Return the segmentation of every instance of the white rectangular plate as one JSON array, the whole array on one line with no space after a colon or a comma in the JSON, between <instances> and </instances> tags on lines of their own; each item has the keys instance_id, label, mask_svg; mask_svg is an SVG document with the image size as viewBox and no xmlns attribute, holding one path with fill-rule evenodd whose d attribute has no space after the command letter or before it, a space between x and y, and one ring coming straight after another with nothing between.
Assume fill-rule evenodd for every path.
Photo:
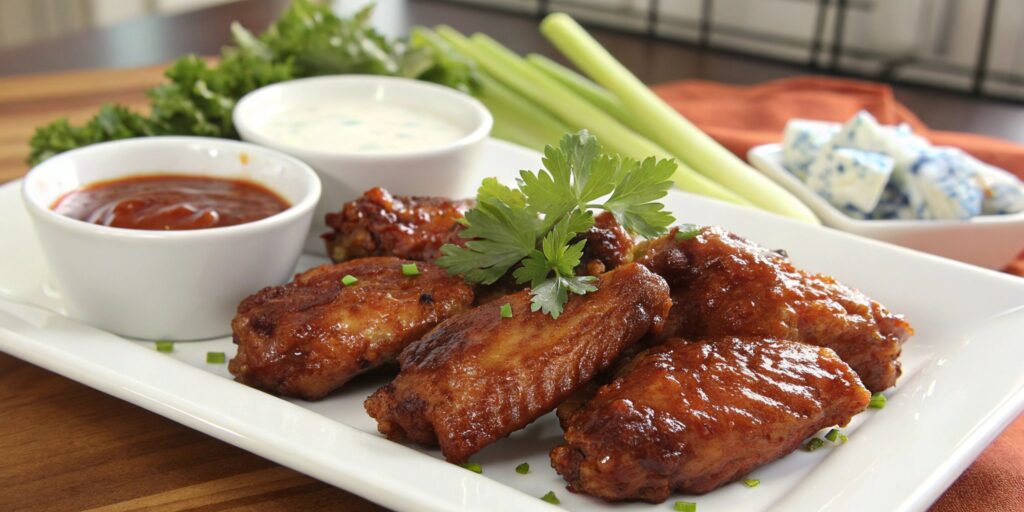
<instances>
[{"instance_id":1,"label":"white rectangular plate","mask_svg":"<svg viewBox=\"0 0 1024 512\"><path fill-rule=\"evenodd\" d=\"M745 510L828 511L865 510L924 510L1024 406L1024 342L1024 280L845 234L673 191L666 202L679 221L723 226L772 248L785 248L799 266L833 275L907 317L918 331L903 349L904 373L884 410L867 411L846 428L850 442L809 453L797 452L750 474L762 482L756 489L733 483L704 496L675 496L664 504L607 504L587 496L571 494L550 467L546 453L562 439L556 419L550 414L472 458L485 468L482 476L443 462L438 451L400 445L381 438L361 403L386 377L364 376L326 399L313 403L283 400L231 381L225 365L206 364L206 351L235 352L229 339L176 344L173 354L156 353L152 343L128 340L63 317L59 296L48 287L45 268L15 182L0 188L0 350L4 351L391 508L403 511L486 510L502 511L557 510L537 498L554 489L566 510L670 510L673 500L697 501L700 512ZM491 175L510 182L519 168L538 168L540 155L505 143L490 142L477 179ZM302 269L325 261L309 255L299 264ZM516 474L515 465L530 462L530 474Z\"/></svg>"}]
</instances>

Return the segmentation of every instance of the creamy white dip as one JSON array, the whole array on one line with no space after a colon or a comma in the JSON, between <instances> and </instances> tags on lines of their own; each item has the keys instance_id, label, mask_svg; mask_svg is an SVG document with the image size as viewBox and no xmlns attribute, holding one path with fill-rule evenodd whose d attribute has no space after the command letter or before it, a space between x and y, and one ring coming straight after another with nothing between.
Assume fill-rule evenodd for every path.
<instances>
[{"instance_id":1,"label":"creamy white dip","mask_svg":"<svg viewBox=\"0 0 1024 512\"><path fill-rule=\"evenodd\" d=\"M321 105L301 107L281 112L271 117L261 130L265 135L281 143L310 150L341 152L383 152L427 149L451 143L467 135L468 131L451 120L434 112L412 106L391 104L370 100L346 100L342 99Z\"/></svg>"}]
</instances>

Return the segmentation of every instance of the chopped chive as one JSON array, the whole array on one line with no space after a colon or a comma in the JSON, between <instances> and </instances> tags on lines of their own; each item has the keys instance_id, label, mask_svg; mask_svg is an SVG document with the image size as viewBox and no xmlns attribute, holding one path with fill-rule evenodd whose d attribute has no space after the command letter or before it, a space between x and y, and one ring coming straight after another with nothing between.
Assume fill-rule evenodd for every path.
<instances>
[{"instance_id":1,"label":"chopped chive","mask_svg":"<svg viewBox=\"0 0 1024 512\"><path fill-rule=\"evenodd\" d=\"M528 474L530 469L529 463L525 462L516 466L515 471L520 474Z\"/></svg>"},{"instance_id":2,"label":"chopped chive","mask_svg":"<svg viewBox=\"0 0 1024 512\"><path fill-rule=\"evenodd\" d=\"M746 487L750 488L754 488L760 485L760 479L745 479L743 482Z\"/></svg>"},{"instance_id":3,"label":"chopped chive","mask_svg":"<svg viewBox=\"0 0 1024 512\"><path fill-rule=\"evenodd\" d=\"M820 438L813 438L807 442L804 446L804 450L808 452L812 452L824 446L824 441Z\"/></svg>"},{"instance_id":4,"label":"chopped chive","mask_svg":"<svg viewBox=\"0 0 1024 512\"><path fill-rule=\"evenodd\" d=\"M848 441L848 437L844 434L840 434L839 437L839 444L844 444Z\"/></svg>"},{"instance_id":5,"label":"chopped chive","mask_svg":"<svg viewBox=\"0 0 1024 512\"><path fill-rule=\"evenodd\" d=\"M342 284L346 286L350 286L358 282L358 279L354 276L350 274L346 274L341 280Z\"/></svg>"},{"instance_id":6,"label":"chopped chive","mask_svg":"<svg viewBox=\"0 0 1024 512\"><path fill-rule=\"evenodd\" d=\"M206 362L209 364L221 364L225 363L226 357L224 352L207 352L206 357Z\"/></svg>"},{"instance_id":7,"label":"chopped chive","mask_svg":"<svg viewBox=\"0 0 1024 512\"><path fill-rule=\"evenodd\" d=\"M834 443L838 440L841 433L838 428L833 428L823 437L829 441Z\"/></svg>"},{"instance_id":8,"label":"chopped chive","mask_svg":"<svg viewBox=\"0 0 1024 512\"><path fill-rule=\"evenodd\" d=\"M557 497L553 491L550 491L540 498L540 499L544 501L552 504L559 505L560 501Z\"/></svg>"},{"instance_id":9,"label":"chopped chive","mask_svg":"<svg viewBox=\"0 0 1024 512\"><path fill-rule=\"evenodd\" d=\"M675 235L675 240L680 241L689 240L695 237L700 234L701 230L699 226L692 224L683 224L678 227L678 230Z\"/></svg>"},{"instance_id":10,"label":"chopped chive","mask_svg":"<svg viewBox=\"0 0 1024 512\"><path fill-rule=\"evenodd\" d=\"M402 273L407 276L416 276L420 274L419 270L416 263L409 263L407 264L402 264L401 267Z\"/></svg>"},{"instance_id":11,"label":"chopped chive","mask_svg":"<svg viewBox=\"0 0 1024 512\"><path fill-rule=\"evenodd\" d=\"M500 316L503 318L512 318L513 314L511 306L509 303L504 303L500 308Z\"/></svg>"},{"instance_id":12,"label":"chopped chive","mask_svg":"<svg viewBox=\"0 0 1024 512\"><path fill-rule=\"evenodd\" d=\"M868 407L875 409L883 409L886 405L887 401L886 396L881 393L874 393L871 397Z\"/></svg>"},{"instance_id":13,"label":"chopped chive","mask_svg":"<svg viewBox=\"0 0 1024 512\"><path fill-rule=\"evenodd\" d=\"M697 512L697 504L694 502L679 501L675 501L673 506L673 510L681 512Z\"/></svg>"},{"instance_id":14,"label":"chopped chive","mask_svg":"<svg viewBox=\"0 0 1024 512\"><path fill-rule=\"evenodd\" d=\"M163 340L159 340L155 342L155 347L158 352L168 353L173 352L174 348L174 343L171 341Z\"/></svg>"},{"instance_id":15,"label":"chopped chive","mask_svg":"<svg viewBox=\"0 0 1024 512\"><path fill-rule=\"evenodd\" d=\"M474 463L466 463L461 466L470 471L480 474L482 474L482 468L480 464Z\"/></svg>"}]
</instances>

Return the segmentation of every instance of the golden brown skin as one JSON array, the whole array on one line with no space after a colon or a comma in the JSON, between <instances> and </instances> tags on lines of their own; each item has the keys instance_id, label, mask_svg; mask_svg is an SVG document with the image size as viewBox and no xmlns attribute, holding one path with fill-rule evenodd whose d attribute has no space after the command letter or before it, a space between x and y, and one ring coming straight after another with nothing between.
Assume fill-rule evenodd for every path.
<instances>
[{"instance_id":1,"label":"golden brown skin","mask_svg":"<svg viewBox=\"0 0 1024 512\"><path fill-rule=\"evenodd\" d=\"M340 212L327 214L326 223L333 231L323 235L328 255L335 262L370 256L389 256L422 261L432 261L440 257L440 247L447 243L461 244L463 240L459 236L463 226L457 222L475 203L471 200L454 200L437 197L394 196L382 188L372 188L354 201L345 204Z\"/></svg>"},{"instance_id":2,"label":"golden brown skin","mask_svg":"<svg viewBox=\"0 0 1024 512\"><path fill-rule=\"evenodd\" d=\"M427 336L405 349L400 356L401 372L394 381L375 392L365 403L368 413L378 421L378 430L389 438L439 446L447 460L459 464L484 447L544 415L609 364L626 347L634 343L650 329L659 327L669 308L668 288L664 280L640 265L627 265L601 276L598 290L583 296L573 295L557 320L541 312L530 312L529 291L522 291L491 302L441 324ZM511 304L513 317L501 318L500 305Z\"/></svg>"},{"instance_id":3,"label":"golden brown skin","mask_svg":"<svg viewBox=\"0 0 1024 512\"><path fill-rule=\"evenodd\" d=\"M672 287L673 306L663 336L679 336L690 339L733 335L769 337L787 339L831 348L856 371L867 388L876 392L892 387L900 374L899 358L902 343L912 335L913 329L901 316L893 314L877 302L825 275L809 273L795 268L785 256L752 243L720 228L706 227L694 238L677 241L674 230L664 237L643 244L636 249L637 260L666 279Z\"/></svg>"},{"instance_id":4,"label":"golden brown skin","mask_svg":"<svg viewBox=\"0 0 1024 512\"><path fill-rule=\"evenodd\" d=\"M808 437L822 428L845 424L868 405L870 395L854 372L829 349L790 341L755 338L727 338L691 344L675 337L642 353L621 371L621 375L565 420L566 444L551 450L552 466L569 482L569 489L613 501L627 500L664 501L674 491L702 494L747 474L750 470L793 451Z\"/></svg>"},{"instance_id":5,"label":"golden brown skin","mask_svg":"<svg viewBox=\"0 0 1024 512\"><path fill-rule=\"evenodd\" d=\"M418 262L419 276L405 276L400 265L411 261L379 256L318 267L297 275L293 281L285 285L265 288L241 302L232 326L238 353L230 362L229 369L239 382L277 394L317 400L340 387L357 374L395 360L401 350L444 320L469 309L474 297L471 289L461 278L451 276L434 264ZM346 287L341 281L345 275L355 276L359 282Z\"/></svg>"}]
</instances>

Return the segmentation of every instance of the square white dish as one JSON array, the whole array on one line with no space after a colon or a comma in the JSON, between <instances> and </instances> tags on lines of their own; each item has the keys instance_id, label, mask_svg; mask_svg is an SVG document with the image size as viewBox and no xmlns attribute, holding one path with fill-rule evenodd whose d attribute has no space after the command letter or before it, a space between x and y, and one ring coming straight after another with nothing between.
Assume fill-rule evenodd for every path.
<instances>
[{"instance_id":1,"label":"square white dish","mask_svg":"<svg viewBox=\"0 0 1024 512\"><path fill-rule=\"evenodd\" d=\"M60 299L46 285L46 272L15 183L0 187L0 237L4 249L0 266L0 349L395 510L424 511L461 510L558 510L537 498L553 489L567 510L671 511L674 499L698 502L700 512L747 510L828 511L862 510L923 511L1024 407L1024 346L1018 339L1024 328L1024 280L885 244L674 191L665 201L680 222L721 225L770 247L786 249L800 267L833 275L907 317L918 332L904 347L904 372L885 409L864 412L846 429L850 442L811 453L797 452L750 474L762 483L752 489L734 483L703 496L675 496L663 504L610 504L569 492L548 464L547 451L560 441L561 430L551 414L473 457L484 469L482 476L442 461L439 452L393 443L382 438L362 407L362 400L386 379L382 376L362 377L323 401L311 403L280 399L231 381L225 365L206 364L206 351L235 352L229 339L177 343L172 354L157 353L151 343L127 340L63 317ZM518 169L539 167L539 154L504 143L489 141L475 180L489 175L510 181ZM299 263L304 268L325 261L310 255ZM529 461L531 474L516 474L515 465Z\"/></svg>"},{"instance_id":2,"label":"square white dish","mask_svg":"<svg viewBox=\"0 0 1024 512\"><path fill-rule=\"evenodd\" d=\"M860 220L846 215L808 187L798 178L787 170L783 164L783 148L781 144L768 144L750 148L748 159L752 165L788 190L809 206L825 225L850 233L887 242L988 268L1001 269L1011 262L1024 248L1024 213L1000 215L984 215L965 220Z\"/></svg>"}]
</instances>

